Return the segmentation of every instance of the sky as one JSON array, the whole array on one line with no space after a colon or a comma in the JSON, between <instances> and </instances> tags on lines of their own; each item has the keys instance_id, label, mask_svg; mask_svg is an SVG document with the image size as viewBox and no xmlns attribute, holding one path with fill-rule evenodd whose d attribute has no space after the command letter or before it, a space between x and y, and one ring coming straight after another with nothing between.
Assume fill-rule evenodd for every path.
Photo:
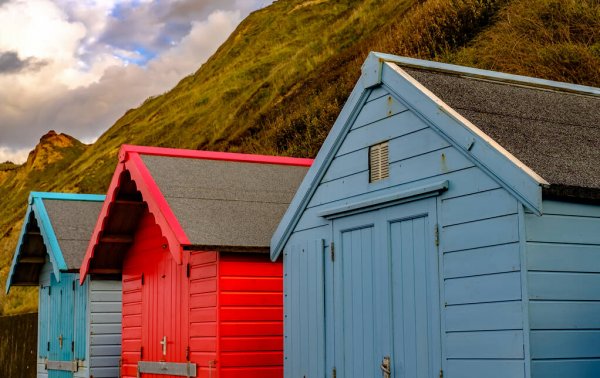
<instances>
[{"instance_id":1,"label":"sky","mask_svg":"<svg viewBox=\"0 0 600 378\"><path fill-rule=\"evenodd\" d=\"M227 38L243 18L253 11L270 4L272 0L0 0L0 161L23 162L40 137L50 130L69 134L86 143L91 143L129 109L139 106L146 98L166 92L184 77L196 71Z\"/></svg>"}]
</instances>

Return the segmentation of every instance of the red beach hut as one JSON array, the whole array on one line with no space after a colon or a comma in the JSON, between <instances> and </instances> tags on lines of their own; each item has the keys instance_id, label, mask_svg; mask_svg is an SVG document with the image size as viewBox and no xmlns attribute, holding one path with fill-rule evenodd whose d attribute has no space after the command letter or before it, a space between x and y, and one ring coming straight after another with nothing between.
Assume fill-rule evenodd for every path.
<instances>
[{"instance_id":1,"label":"red beach hut","mask_svg":"<svg viewBox=\"0 0 600 378\"><path fill-rule=\"evenodd\" d=\"M232 377L279 377L283 375L282 262L271 263L268 257L270 238L312 161L307 159L131 146L122 146L119 160L80 271L82 283L88 275L121 275L123 284L122 377L152 377L177 376L223 378Z\"/></svg>"}]
</instances>

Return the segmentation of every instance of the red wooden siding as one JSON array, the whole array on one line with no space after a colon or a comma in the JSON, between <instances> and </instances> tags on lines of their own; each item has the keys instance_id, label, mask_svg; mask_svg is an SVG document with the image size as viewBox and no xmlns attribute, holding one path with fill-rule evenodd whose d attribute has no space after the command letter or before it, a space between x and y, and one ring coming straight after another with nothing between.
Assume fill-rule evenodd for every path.
<instances>
[{"instance_id":1,"label":"red wooden siding","mask_svg":"<svg viewBox=\"0 0 600 378\"><path fill-rule=\"evenodd\" d=\"M218 254L214 252L202 252L194 251L189 254L190 274L189 280L190 328L190 360L196 363L199 377L216 377L217 325L217 276Z\"/></svg>"},{"instance_id":2,"label":"red wooden siding","mask_svg":"<svg viewBox=\"0 0 600 378\"><path fill-rule=\"evenodd\" d=\"M146 212L142 218L133 243L123 262L123 322L122 377L137 377L137 364L138 360L155 361L186 362L186 350L188 346L188 320L187 281L185 265L176 264L166 246L166 240L163 236L152 215ZM161 342L163 336L167 336L167 355L163 356ZM148 378L155 375L143 375Z\"/></svg>"},{"instance_id":3,"label":"red wooden siding","mask_svg":"<svg viewBox=\"0 0 600 378\"><path fill-rule=\"evenodd\" d=\"M244 254L229 254L221 253L219 264L219 357L219 378L235 378L240 377L253 378L283 377L283 299L282 266L281 261L274 263L270 262L268 255Z\"/></svg>"}]
</instances>

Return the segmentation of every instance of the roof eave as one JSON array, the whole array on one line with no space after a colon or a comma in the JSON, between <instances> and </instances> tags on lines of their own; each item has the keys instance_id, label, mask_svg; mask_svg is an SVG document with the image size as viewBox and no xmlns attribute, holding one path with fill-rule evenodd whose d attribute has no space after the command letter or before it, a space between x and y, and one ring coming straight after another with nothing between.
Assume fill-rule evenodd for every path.
<instances>
[{"instance_id":1,"label":"roof eave","mask_svg":"<svg viewBox=\"0 0 600 378\"><path fill-rule=\"evenodd\" d=\"M315 183L322 179L326 171L328 164L341 146L345 133L356 117L361 106L365 101L368 96L368 92L363 89L366 88L365 75L362 75L342 109L330 132L319 151L311 167L306 174L295 195L277 227L271 239L271 250L270 255L272 261L276 261L279 256L298 221L304 208L308 203L313 194L316 189Z\"/></svg>"}]
</instances>

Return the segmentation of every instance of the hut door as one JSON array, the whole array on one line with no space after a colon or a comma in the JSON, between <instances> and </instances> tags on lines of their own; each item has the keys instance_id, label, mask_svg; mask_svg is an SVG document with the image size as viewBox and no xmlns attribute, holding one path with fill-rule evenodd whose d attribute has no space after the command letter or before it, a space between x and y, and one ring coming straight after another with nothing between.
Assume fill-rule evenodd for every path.
<instances>
[{"instance_id":1,"label":"hut door","mask_svg":"<svg viewBox=\"0 0 600 378\"><path fill-rule=\"evenodd\" d=\"M51 277L50 300L50 321L49 325L50 329L48 359L48 378L66 378L73 377L73 372L68 370L72 367L72 363L74 359L73 346L74 309L74 301L73 278L70 274L62 274L60 282L56 282L54 276Z\"/></svg>"},{"instance_id":2,"label":"hut door","mask_svg":"<svg viewBox=\"0 0 600 378\"><path fill-rule=\"evenodd\" d=\"M439 378L441 364L441 347L438 269L438 258L435 236L436 204L435 199L428 199L336 219L333 223L335 250L333 268L334 298L334 362L337 376L353 377Z\"/></svg>"}]
</instances>

